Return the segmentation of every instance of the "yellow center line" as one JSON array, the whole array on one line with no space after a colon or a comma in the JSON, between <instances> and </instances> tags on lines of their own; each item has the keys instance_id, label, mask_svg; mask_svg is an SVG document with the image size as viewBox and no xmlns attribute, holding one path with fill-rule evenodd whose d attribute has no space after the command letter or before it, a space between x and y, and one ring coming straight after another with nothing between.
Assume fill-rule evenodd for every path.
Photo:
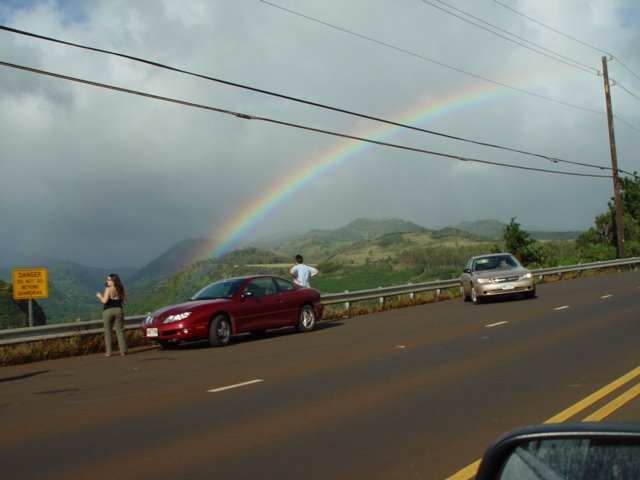
<instances>
[{"instance_id":1,"label":"yellow center line","mask_svg":"<svg viewBox=\"0 0 640 480\"><path fill-rule=\"evenodd\" d=\"M565 421L608 395L615 390L630 382L640 375L640 366L595 392L587 397L544 422L544 424L557 423L561 423ZM583 420L584 422L591 421L598 421L607 416L640 394L640 384L638 384ZM444 480L470 480L476 475L481 459L479 459L446 479Z\"/></svg>"},{"instance_id":2,"label":"yellow center line","mask_svg":"<svg viewBox=\"0 0 640 480\"><path fill-rule=\"evenodd\" d=\"M481 460L478 460L473 463L469 465L455 474L447 478L446 480L467 480L473 478L476 474L478 470Z\"/></svg>"},{"instance_id":3,"label":"yellow center line","mask_svg":"<svg viewBox=\"0 0 640 480\"><path fill-rule=\"evenodd\" d=\"M618 379L595 392L581 401L570 407L544 422L545 424L554 423L561 423L600 400L615 390L639 376L640 376L640 367L638 367Z\"/></svg>"},{"instance_id":4,"label":"yellow center line","mask_svg":"<svg viewBox=\"0 0 640 480\"><path fill-rule=\"evenodd\" d=\"M640 394L640 383L635 386L606 405L584 419L583 422L600 421L612 413L617 410Z\"/></svg>"}]
</instances>

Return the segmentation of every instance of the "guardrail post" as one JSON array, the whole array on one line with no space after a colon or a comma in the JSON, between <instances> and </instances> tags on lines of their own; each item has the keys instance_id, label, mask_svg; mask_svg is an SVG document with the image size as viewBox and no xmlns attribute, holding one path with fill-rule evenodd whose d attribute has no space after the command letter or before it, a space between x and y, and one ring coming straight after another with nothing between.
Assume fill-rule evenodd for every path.
<instances>
[{"instance_id":1,"label":"guardrail post","mask_svg":"<svg viewBox=\"0 0 640 480\"><path fill-rule=\"evenodd\" d=\"M382 309L383 306L385 301L385 297L379 297L379 304ZM380 289L383 287L377 287Z\"/></svg>"},{"instance_id":2,"label":"guardrail post","mask_svg":"<svg viewBox=\"0 0 640 480\"><path fill-rule=\"evenodd\" d=\"M410 292L409 295L409 299L412 300L415 298L415 292ZM412 283L409 283L409 285L412 285Z\"/></svg>"},{"instance_id":3,"label":"guardrail post","mask_svg":"<svg viewBox=\"0 0 640 480\"><path fill-rule=\"evenodd\" d=\"M348 313L350 309L350 303L352 303L348 301L344 303L345 312ZM346 290L345 291L344 293L348 293L350 291Z\"/></svg>"}]
</instances>

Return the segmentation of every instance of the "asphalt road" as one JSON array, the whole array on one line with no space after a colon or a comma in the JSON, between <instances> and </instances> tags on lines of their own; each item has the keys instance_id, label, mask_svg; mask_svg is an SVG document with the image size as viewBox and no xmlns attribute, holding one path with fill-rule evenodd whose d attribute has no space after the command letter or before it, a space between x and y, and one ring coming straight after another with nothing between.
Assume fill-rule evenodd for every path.
<instances>
[{"instance_id":1,"label":"asphalt road","mask_svg":"<svg viewBox=\"0 0 640 480\"><path fill-rule=\"evenodd\" d=\"M499 301L477 306L454 300L325 323L312 333L296 334L288 330L267 333L265 338L238 337L228 347L216 349L193 343L171 352L153 348L139 349L124 357L91 356L0 368L0 470L3 479L326 479L447 479L481 457L486 447L499 434L518 427L551 421L640 420L640 397L636 396L640 377L640 271L538 285L538 299ZM470 478L465 472L455 478Z\"/></svg>"}]
</instances>

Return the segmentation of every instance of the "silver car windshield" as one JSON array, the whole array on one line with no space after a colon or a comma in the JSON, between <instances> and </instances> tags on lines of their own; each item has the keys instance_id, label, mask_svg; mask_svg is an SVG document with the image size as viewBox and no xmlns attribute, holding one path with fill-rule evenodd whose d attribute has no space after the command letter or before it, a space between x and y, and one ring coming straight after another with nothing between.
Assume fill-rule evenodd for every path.
<instances>
[{"instance_id":1,"label":"silver car windshield","mask_svg":"<svg viewBox=\"0 0 640 480\"><path fill-rule=\"evenodd\" d=\"M491 256L478 258L474 262L472 270L474 271L497 270L512 269L521 267L520 263L513 255L500 255L498 256Z\"/></svg>"}]
</instances>

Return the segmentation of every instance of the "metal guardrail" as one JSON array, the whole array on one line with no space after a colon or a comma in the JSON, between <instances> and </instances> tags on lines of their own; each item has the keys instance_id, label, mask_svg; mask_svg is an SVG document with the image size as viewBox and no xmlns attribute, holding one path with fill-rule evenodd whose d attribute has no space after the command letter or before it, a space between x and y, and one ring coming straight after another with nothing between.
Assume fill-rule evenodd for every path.
<instances>
[{"instance_id":1,"label":"metal guardrail","mask_svg":"<svg viewBox=\"0 0 640 480\"><path fill-rule=\"evenodd\" d=\"M103 324L102 319L65 323L41 326L0 330L0 346L6 346L21 343L60 338L72 337L78 335L103 333ZM377 299L382 302L389 297L455 288L460 288L460 279L455 279L428 282L348 292L328 294L322 295L322 303L326 305L343 303L347 306L354 302ZM632 267L636 270L640 265L640 256L626 259L596 262L576 265L555 267L532 270L532 274L537 277L539 282L543 282L546 275L561 275L568 273L607 268ZM125 317L125 328L130 329L139 328L146 315Z\"/></svg>"}]
</instances>

